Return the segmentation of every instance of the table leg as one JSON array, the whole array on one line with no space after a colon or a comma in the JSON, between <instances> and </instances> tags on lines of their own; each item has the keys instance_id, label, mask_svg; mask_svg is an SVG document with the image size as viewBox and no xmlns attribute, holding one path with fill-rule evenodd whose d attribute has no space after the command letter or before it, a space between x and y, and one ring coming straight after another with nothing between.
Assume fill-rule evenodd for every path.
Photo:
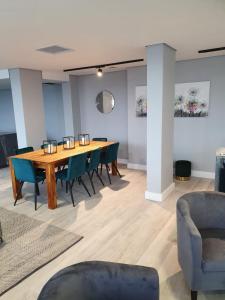
<instances>
[{"instance_id":1,"label":"table leg","mask_svg":"<svg viewBox=\"0 0 225 300\"><path fill-rule=\"evenodd\" d=\"M56 190L56 183L55 172L55 168L54 164L47 164L46 167L46 179L47 183L48 201L48 208L50 209L54 209L57 207Z\"/></svg>"},{"instance_id":2,"label":"table leg","mask_svg":"<svg viewBox=\"0 0 225 300\"><path fill-rule=\"evenodd\" d=\"M117 175L117 160L113 161L111 165L112 171L112 175L115 176Z\"/></svg>"},{"instance_id":3,"label":"table leg","mask_svg":"<svg viewBox=\"0 0 225 300\"><path fill-rule=\"evenodd\" d=\"M20 184L18 180L16 179L14 169L12 162L11 158L10 160L9 158L9 165L11 174L11 178L12 184L13 194L14 200L18 199L18 200L22 198L22 195L21 190L19 193L20 188Z\"/></svg>"}]
</instances>

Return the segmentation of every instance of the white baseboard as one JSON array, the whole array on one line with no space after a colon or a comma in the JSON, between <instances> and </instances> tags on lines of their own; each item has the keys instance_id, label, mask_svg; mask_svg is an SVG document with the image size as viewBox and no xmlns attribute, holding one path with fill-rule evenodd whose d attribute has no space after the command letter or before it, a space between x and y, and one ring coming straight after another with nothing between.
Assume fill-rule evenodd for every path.
<instances>
[{"instance_id":1,"label":"white baseboard","mask_svg":"<svg viewBox=\"0 0 225 300\"><path fill-rule=\"evenodd\" d=\"M126 159L122 159L118 158L117 161L119 164L123 164L127 165L128 164L128 160Z\"/></svg>"},{"instance_id":2,"label":"white baseboard","mask_svg":"<svg viewBox=\"0 0 225 300\"><path fill-rule=\"evenodd\" d=\"M191 175L191 176L196 177L204 178L213 179L215 178L215 173L213 172L209 172L196 170L192 170Z\"/></svg>"},{"instance_id":3,"label":"white baseboard","mask_svg":"<svg viewBox=\"0 0 225 300\"><path fill-rule=\"evenodd\" d=\"M146 165L139 164L129 163L128 161L127 166L127 168L130 169L142 170L146 170L147 169Z\"/></svg>"},{"instance_id":4,"label":"white baseboard","mask_svg":"<svg viewBox=\"0 0 225 300\"><path fill-rule=\"evenodd\" d=\"M142 170L146 171L147 167L146 165L133 163L128 162L128 160L126 159L118 159L118 163L125 164L126 164L128 169L131 169ZM211 179L214 179L215 177L215 173L213 172L209 172L196 170L192 170L191 175L191 176L196 177Z\"/></svg>"},{"instance_id":5,"label":"white baseboard","mask_svg":"<svg viewBox=\"0 0 225 300\"><path fill-rule=\"evenodd\" d=\"M145 199L155 201L160 202L166 199L169 195L175 188L175 183L173 182L168 188L161 193L154 193L147 191L145 193Z\"/></svg>"}]
</instances>

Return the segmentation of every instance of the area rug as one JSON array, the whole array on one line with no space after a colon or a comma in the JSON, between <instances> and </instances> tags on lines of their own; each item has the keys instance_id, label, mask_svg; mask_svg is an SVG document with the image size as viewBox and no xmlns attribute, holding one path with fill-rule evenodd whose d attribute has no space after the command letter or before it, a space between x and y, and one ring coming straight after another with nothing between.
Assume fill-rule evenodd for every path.
<instances>
[{"instance_id":1,"label":"area rug","mask_svg":"<svg viewBox=\"0 0 225 300\"><path fill-rule=\"evenodd\" d=\"M61 254L82 239L82 237L45 222L40 221L21 214L16 213L2 208L0 208L0 221L2 226L3 238L4 242L0 246L0 296L19 283L33 273Z\"/></svg>"}]
</instances>

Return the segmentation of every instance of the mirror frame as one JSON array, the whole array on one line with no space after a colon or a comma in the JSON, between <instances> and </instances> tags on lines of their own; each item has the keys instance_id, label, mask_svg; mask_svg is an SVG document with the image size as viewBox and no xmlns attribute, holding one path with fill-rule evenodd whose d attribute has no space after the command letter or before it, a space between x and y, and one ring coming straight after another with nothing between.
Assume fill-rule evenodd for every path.
<instances>
[{"instance_id":1,"label":"mirror frame","mask_svg":"<svg viewBox=\"0 0 225 300\"><path fill-rule=\"evenodd\" d=\"M115 106L115 99L113 94L108 90L103 90L99 92L96 97L95 101L97 110L102 114L108 114L112 112L114 110ZM111 111L108 112L100 111L98 107L99 104L98 97L103 93L105 92L111 95L113 101L113 105L111 105L112 107ZM102 98L103 100L103 97Z\"/></svg>"}]
</instances>

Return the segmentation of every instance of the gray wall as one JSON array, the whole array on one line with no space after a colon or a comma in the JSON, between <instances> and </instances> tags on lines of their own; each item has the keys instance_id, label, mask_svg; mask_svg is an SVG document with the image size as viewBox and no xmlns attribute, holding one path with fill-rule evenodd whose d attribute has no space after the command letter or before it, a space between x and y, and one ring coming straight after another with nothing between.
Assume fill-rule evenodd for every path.
<instances>
[{"instance_id":1,"label":"gray wall","mask_svg":"<svg viewBox=\"0 0 225 300\"><path fill-rule=\"evenodd\" d=\"M127 117L127 84L126 71L117 71L119 72L105 73L102 78L98 78L96 75L82 76L79 77L79 94L81 118L81 130L85 133L89 133L92 139L94 137L107 137L111 140L116 140L120 142L119 154L118 157L122 159L127 159L127 126L128 122ZM114 95L115 101L115 107L111 113L107 114L103 114L98 111L96 107L95 100L98 93L103 90L109 90Z\"/></svg>"},{"instance_id":2,"label":"gray wall","mask_svg":"<svg viewBox=\"0 0 225 300\"><path fill-rule=\"evenodd\" d=\"M137 68L129 68L127 71L127 84L128 106L128 146L129 144L128 151L129 163L132 164L146 165L147 141L146 142L147 132L147 118L143 117L136 117L136 104L135 100L136 94L136 86L141 86L147 84L147 71L146 67L139 67Z\"/></svg>"},{"instance_id":3,"label":"gray wall","mask_svg":"<svg viewBox=\"0 0 225 300\"><path fill-rule=\"evenodd\" d=\"M49 84L43 84L43 91L44 103L45 117L46 123L47 137L50 139L57 139L55 140L61 141L65 133L64 112L63 108L62 95L62 88L61 84L47 85Z\"/></svg>"},{"instance_id":4,"label":"gray wall","mask_svg":"<svg viewBox=\"0 0 225 300\"><path fill-rule=\"evenodd\" d=\"M180 83L200 81L210 81L210 93L209 116L202 118L175 118L174 123L174 160L181 159L187 159L193 162L193 170L209 172L214 172L215 164L215 152L217 148L225 146L225 56L192 60L176 62L175 69L175 82ZM128 81L128 127L129 163L146 164L146 119L135 118L135 86L146 84L146 67L128 69L127 77Z\"/></svg>"},{"instance_id":5,"label":"gray wall","mask_svg":"<svg viewBox=\"0 0 225 300\"><path fill-rule=\"evenodd\" d=\"M16 131L14 114L13 107L12 97L11 90L0 90L0 131L13 132L15 132Z\"/></svg>"},{"instance_id":6,"label":"gray wall","mask_svg":"<svg viewBox=\"0 0 225 300\"><path fill-rule=\"evenodd\" d=\"M202 118L175 118L174 129L174 159L187 159L192 161L194 170L199 170L203 171L214 172L215 166L215 155L216 149L222 146L225 147L225 56L219 56L221 57L216 57L187 61L177 62L175 72L177 83L200 81L210 81L210 91L209 116Z\"/></svg>"},{"instance_id":7,"label":"gray wall","mask_svg":"<svg viewBox=\"0 0 225 300\"><path fill-rule=\"evenodd\" d=\"M61 140L65 133L64 115L62 99L62 88L60 84L48 85L44 84L43 87L44 106L45 114L46 125L47 137L54 139ZM11 90L0 90L0 131L16 131L12 97Z\"/></svg>"}]
</instances>

